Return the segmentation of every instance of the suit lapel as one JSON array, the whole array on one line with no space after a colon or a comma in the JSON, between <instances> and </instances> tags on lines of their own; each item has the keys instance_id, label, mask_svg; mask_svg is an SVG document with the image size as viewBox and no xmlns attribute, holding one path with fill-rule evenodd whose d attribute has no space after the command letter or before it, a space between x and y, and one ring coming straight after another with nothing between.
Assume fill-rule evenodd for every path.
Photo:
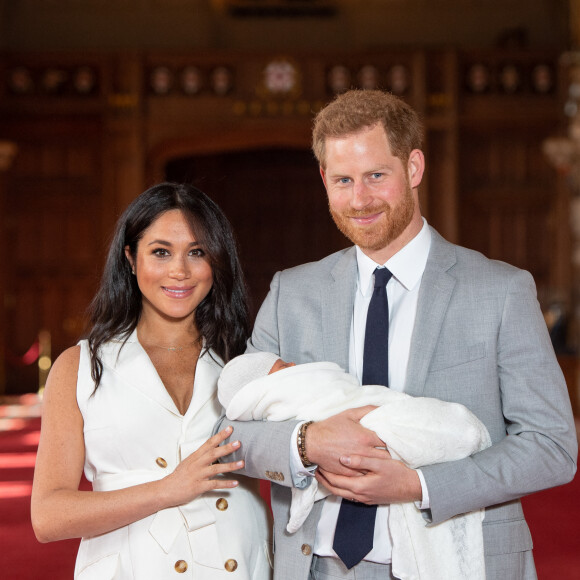
<instances>
[{"instance_id":1,"label":"suit lapel","mask_svg":"<svg viewBox=\"0 0 580 580\"><path fill-rule=\"evenodd\" d=\"M416 316L411 343L405 388L405 392L411 395L419 396L423 394L428 371L437 343L443 323L456 282L455 278L447 272L456 262L455 246L444 239L431 227L432 240L430 252L422 279L419 293Z\"/></svg>"},{"instance_id":2,"label":"suit lapel","mask_svg":"<svg viewBox=\"0 0 580 580\"><path fill-rule=\"evenodd\" d=\"M351 324L356 283L357 268L355 248L353 247L345 252L331 271L328 280L323 282L321 289L323 348L323 359L336 363L344 369L348 371L350 328Z\"/></svg>"}]
</instances>

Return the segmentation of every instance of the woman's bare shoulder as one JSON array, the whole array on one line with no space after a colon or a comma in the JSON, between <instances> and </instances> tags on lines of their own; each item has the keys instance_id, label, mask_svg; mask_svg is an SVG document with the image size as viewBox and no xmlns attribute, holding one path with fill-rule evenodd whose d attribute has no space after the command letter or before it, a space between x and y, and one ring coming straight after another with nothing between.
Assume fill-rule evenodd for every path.
<instances>
[{"instance_id":1,"label":"woman's bare shoulder","mask_svg":"<svg viewBox=\"0 0 580 580\"><path fill-rule=\"evenodd\" d=\"M48 390L55 390L72 389L76 390L76 385L78 374L81 350L79 345L68 348L59 355L53 364L48 377L46 386Z\"/></svg>"},{"instance_id":2,"label":"woman's bare shoulder","mask_svg":"<svg viewBox=\"0 0 580 580\"><path fill-rule=\"evenodd\" d=\"M72 368L76 373L78 370L81 350L80 346L76 345L66 349L58 356L53 365L53 370L58 368L60 372L65 372Z\"/></svg>"}]
</instances>

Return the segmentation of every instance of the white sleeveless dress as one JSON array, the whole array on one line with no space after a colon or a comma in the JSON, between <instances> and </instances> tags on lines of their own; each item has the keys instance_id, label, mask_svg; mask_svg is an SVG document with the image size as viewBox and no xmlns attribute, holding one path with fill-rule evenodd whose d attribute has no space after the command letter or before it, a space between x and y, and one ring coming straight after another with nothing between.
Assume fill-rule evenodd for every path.
<instances>
[{"instance_id":1,"label":"white sleeveless dress","mask_svg":"<svg viewBox=\"0 0 580 580\"><path fill-rule=\"evenodd\" d=\"M87 341L80 341L81 352L77 388L77 400L84 420L85 460L84 473L95 491L110 491L157 480L172 472L180 461L192 453L210 437L221 412L216 386L222 363L217 355L204 354L198 361L191 404L185 415L180 414L160 379L157 372L134 332L121 349L121 341L110 341L102 348L103 375L99 388L94 392ZM241 483L237 488L206 493L184 506L166 509L129 525L99 536L82 539L75 568L75 578L82 580L142 580L187 579L214 580L222 579L267 580L271 579L270 548L271 527L268 509L259 495L258 481L235 475Z\"/></svg>"}]
</instances>

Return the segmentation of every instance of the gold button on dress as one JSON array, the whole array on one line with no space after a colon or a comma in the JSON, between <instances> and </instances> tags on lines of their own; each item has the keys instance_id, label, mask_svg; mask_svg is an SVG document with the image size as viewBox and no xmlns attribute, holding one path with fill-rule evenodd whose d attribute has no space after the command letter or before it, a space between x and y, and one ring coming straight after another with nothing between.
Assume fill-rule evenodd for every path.
<instances>
[{"instance_id":1,"label":"gold button on dress","mask_svg":"<svg viewBox=\"0 0 580 580\"><path fill-rule=\"evenodd\" d=\"M216 502L216 508L221 511L224 511L228 509L228 501L224 498L219 498Z\"/></svg>"},{"instance_id":2,"label":"gold button on dress","mask_svg":"<svg viewBox=\"0 0 580 580\"><path fill-rule=\"evenodd\" d=\"M236 560L234 559L228 559L225 563L224 568L225 566L226 571L231 572L235 571L237 569L238 565Z\"/></svg>"},{"instance_id":3,"label":"gold button on dress","mask_svg":"<svg viewBox=\"0 0 580 580\"><path fill-rule=\"evenodd\" d=\"M187 571L188 567L187 563L183 560L177 560L175 564L175 570L179 573L183 573Z\"/></svg>"}]
</instances>

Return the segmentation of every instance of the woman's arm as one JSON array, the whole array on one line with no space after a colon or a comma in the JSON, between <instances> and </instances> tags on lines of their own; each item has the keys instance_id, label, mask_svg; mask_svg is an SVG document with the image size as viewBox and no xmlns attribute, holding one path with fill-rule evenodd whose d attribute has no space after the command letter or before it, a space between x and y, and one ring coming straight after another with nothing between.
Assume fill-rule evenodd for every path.
<instances>
[{"instance_id":1,"label":"woman's arm","mask_svg":"<svg viewBox=\"0 0 580 580\"><path fill-rule=\"evenodd\" d=\"M72 347L63 353L55 362L48 378L44 394L41 435L34 476L31 505L32 523L37 539L42 542L101 534L134 522L163 509L187 503L199 495L210 490L236 487L237 481L210 478L221 473L227 473L243 467L243 462L214 464L217 459L238 449L240 444L236 441L222 447L218 446L231 434L231 430L224 430L212 437L194 453L180 463L175 471L159 481L139 485L120 490L104 492L82 491L78 489L83 469L85 454L83 434L83 419L76 400L76 390L80 353L80 347Z\"/></svg>"}]
</instances>

